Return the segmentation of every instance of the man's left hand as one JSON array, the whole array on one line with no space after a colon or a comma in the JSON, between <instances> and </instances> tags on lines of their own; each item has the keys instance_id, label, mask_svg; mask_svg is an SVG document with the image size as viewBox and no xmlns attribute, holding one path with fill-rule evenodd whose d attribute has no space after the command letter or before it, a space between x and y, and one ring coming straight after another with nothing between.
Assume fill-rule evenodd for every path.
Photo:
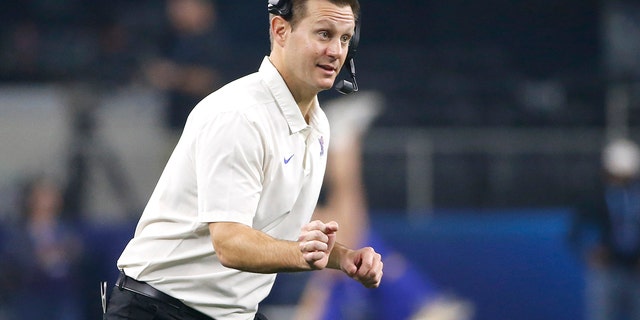
<instances>
[{"instance_id":1,"label":"man's left hand","mask_svg":"<svg viewBox=\"0 0 640 320\"><path fill-rule=\"evenodd\" d=\"M366 288L377 288L380 284L383 273L383 263L381 259L381 255L376 252L372 247L366 247L356 250L350 251L341 262L341 268L347 275L363 284Z\"/></svg>"}]
</instances>

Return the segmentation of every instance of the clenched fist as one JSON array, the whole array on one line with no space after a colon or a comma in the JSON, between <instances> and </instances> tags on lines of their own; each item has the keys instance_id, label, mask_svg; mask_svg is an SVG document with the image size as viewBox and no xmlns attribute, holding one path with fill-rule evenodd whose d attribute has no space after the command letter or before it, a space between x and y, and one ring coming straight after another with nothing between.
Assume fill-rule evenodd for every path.
<instances>
[{"instance_id":1,"label":"clenched fist","mask_svg":"<svg viewBox=\"0 0 640 320\"><path fill-rule=\"evenodd\" d=\"M338 224L333 221L326 223L316 220L302 226L301 233L298 239L300 251L302 252L303 257L312 269L323 269L327 266L331 252L335 244L336 233L338 230Z\"/></svg>"},{"instance_id":2,"label":"clenched fist","mask_svg":"<svg viewBox=\"0 0 640 320\"><path fill-rule=\"evenodd\" d=\"M381 259L381 255L376 252L372 247L366 247L356 250L351 250L340 260L340 269L352 278L358 281L368 288L377 288L380 284L383 273L383 263Z\"/></svg>"}]
</instances>

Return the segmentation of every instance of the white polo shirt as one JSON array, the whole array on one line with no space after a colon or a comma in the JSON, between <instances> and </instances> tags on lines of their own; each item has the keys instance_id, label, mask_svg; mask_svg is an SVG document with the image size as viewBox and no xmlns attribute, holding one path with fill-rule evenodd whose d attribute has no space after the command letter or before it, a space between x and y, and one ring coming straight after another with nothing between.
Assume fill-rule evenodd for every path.
<instances>
[{"instance_id":1,"label":"white polo shirt","mask_svg":"<svg viewBox=\"0 0 640 320\"><path fill-rule=\"evenodd\" d=\"M118 261L118 267L131 277L143 281L216 319L253 319L259 303L268 295L277 275L249 273L223 267L220 263L212 244L208 227L209 222L238 222L252 227L279 239L297 240L301 226L309 221L317 202L325 170L329 138L328 120L316 101L310 113L310 120L307 124L281 76L266 56L258 72L234 81L203 99L190 114L182 135L162 174L137 226L134 237L127 246Z\"/></svg>"}]
</instances>

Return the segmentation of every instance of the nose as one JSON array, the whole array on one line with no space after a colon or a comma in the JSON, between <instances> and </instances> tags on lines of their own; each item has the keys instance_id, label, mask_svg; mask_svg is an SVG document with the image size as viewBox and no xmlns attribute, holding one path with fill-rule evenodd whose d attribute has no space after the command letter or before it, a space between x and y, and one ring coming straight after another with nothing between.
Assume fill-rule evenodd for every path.
<instances>
[{"instance_id":1,"label":"nose","mask_svg":"<svg viewBox=\"0 0 640 320\"><path fill-rule=\"evenodd\" d=\"M343 46L342 41L341 43L340 39L337 39L332 41L328 44L327 51L327 55L337 59L341 57L345 49Z\"/></svg>"}]
</instances>

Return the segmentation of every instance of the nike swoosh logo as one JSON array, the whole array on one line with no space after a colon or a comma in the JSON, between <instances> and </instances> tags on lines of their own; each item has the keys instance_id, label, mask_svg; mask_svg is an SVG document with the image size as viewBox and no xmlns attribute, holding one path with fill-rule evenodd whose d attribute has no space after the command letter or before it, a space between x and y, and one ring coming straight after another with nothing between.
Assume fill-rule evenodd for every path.
<instances>
[{"instance_id":1,"label":"nike swoosh logo","mask_svg":"<svg viewBox=\"0 0 640 320\"><path fill-rule=\"evenodd\" d=\"M284 158L284 164L290 163L289 162L293 157L295 154L293 154L288 158Z\"/></svg>"}]
</instances>

